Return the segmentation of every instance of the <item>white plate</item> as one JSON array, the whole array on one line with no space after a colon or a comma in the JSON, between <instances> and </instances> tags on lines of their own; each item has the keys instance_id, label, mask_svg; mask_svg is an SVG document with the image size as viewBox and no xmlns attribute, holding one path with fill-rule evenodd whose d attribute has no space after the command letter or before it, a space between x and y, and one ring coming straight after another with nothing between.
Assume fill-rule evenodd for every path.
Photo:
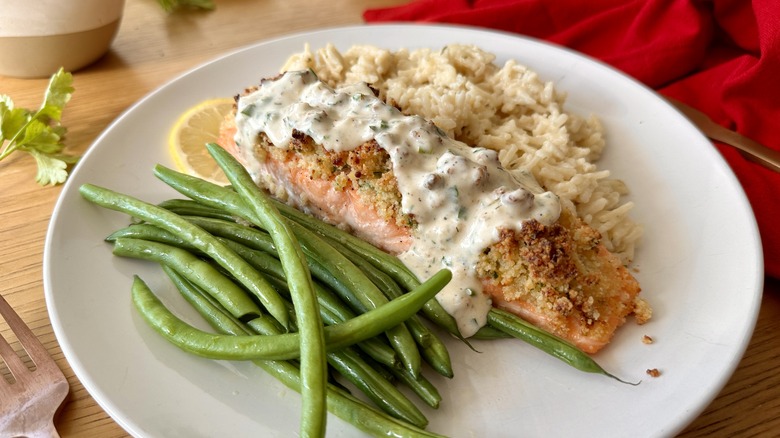
<instances>
[{"instance_id":1,"label":"white plate","mask_svg":"<svg viewBox=\"0 0 780 438\"><path fill-rule=\"evenodd\" d=\"M693 420L719 392L740 360L753 329L761 297L763 265L756 225L747 201L735 177L710 143L657 95L610 68L569 51L516 36L480 30L435 26L392 25L330 29L264 42L217 59L178 78L141 100L112 124L93 145L67 183L53 215L46 242L44 265L45 294L55 333L74 372L99 404L128 432L138 437L291 436L297 432L299 396L249 364L216 362L190 356L167 344L140 321L128 298L132 274L139 274L180 313L191 315L157 268L146 263L113 257L103 237L128 223L126 216L93 206L80 198L77 187L89 182L158 202L175 194L151 175L154 164L172 165L165 146L168 130L181 112L202 99L233 95L273 73L288 56L310 42L315 48L330 41L342 50L358 42L393 48L439 47L452 43L472 43L497 54L499 63L511 58L527 65L568 93L568 109L598 115L606 127L609 145L601 165L627 182L637 206L633 216L646 225L645 241L636 258L637 275L655 311L652 321L643 327L630 322L597 360L608 369L628 380L643 382L638 386L625 385L601 376L581 373L518 341L480 342L481 355L456 342L450 343L456 376L453 380L435 379L444 398L439 411L427 410L431 430L454 436L662 436L675 434ZM359 436L354 428L331 415L328 428L331 436ZM658 368L663 375L652 379L645 374L648 368ZM646 333L656 340L651 346L640 341Z\"/></svg>"}]
</instances>

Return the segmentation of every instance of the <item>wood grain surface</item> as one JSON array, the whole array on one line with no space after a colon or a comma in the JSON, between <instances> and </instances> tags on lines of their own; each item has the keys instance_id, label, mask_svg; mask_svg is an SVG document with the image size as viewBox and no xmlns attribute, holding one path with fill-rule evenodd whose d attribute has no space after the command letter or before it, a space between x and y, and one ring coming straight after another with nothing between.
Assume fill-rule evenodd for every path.
<instances>
[{"instance_id":1,"label":"wood grain surface","mask_svg":"<svg viewBox=\"0 0 780 438\"><path fill-rule=\"evenodd\" d=\"M214 57L257 41L309 29L362 23L361 13L367 8L404 3L390 0L340 0L318 1L290 0L217 0L217 9L212 12L187 11L169 15L162 11L155 0L128 0L121 28L110 52L96 63L74 74L75 93L65 112L63 123L68 127L68 152L81 155L111 122L141 97L184 72ZM63 437L123 437L128 435L87 393L65 360L52 330L44 299L42 267L44 240L49 220L61 187L40 187L33 181L36 170L34 160L25 154L15 154L0 163L0 291L42 341L68 377L72 390L69 398L55 424ZM767 281L759 318L754 335L735 373L715 400L681 435L687 437L714 436L780 436L780 291L780 283ZM48 79L19 79L0 77L0 94L9 94L18 106L37 107ZM5 337L10 335L7 325L0 320L0 331Z\"/></svg>"}]
</instances>

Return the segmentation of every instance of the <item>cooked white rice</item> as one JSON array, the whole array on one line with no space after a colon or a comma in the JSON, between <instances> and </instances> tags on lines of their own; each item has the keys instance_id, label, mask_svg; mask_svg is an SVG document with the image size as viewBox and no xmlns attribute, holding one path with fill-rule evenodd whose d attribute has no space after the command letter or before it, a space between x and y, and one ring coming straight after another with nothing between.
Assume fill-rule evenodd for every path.
<instances>
[{"instance_id":1,"label":"cooked white rice","mask_svg":"<svg viewBox=\"0 0 780 438\"><path fill-rule=\"evenodd\" d=\"M281 71L312 68L321 79L333 87L358 82L366 82L379 91L381 98L398 107L405 113L420 115L432 121L449 135L465 143L497 150L504 166L508 168L524 168L530 171L543 186L559 196L564 207L573 212L602 234L606 246L628 264L633 258L635 247L642 236L642 228L628 216L633 204L620 199L629 191L623 182L611 178L608 170L598 169L596 163L605 146L604 130L596 117L586 118L564 111L565 95L555 90L553 82L544 82L533 70L509 60L502 67L496 64L494 55L470 45L451 45L439 50L422 49L413 51L402 49L395 52L371 46L354 46L341 54L334 46L329 45L312 53L309 47L291 57Z\"/></svg>"}]
</instances>

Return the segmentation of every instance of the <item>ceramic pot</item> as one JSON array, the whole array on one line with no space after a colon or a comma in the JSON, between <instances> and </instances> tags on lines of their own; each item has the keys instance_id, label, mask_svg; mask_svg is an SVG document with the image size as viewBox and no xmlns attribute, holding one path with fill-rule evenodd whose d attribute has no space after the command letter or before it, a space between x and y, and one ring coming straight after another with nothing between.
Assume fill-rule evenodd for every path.
<instances>
[{"instance_id":1,"label":"ceramic pot","mask_svg":"<svg viewBox=\"0 0 780 438\"><path fill-rule=\"evenodd\" d=\"M121 0L0 0L0 75L29 78L50 76L61 67L68 71L74 71L90 64L107 52L119 29L125 1Z\"/></svg>"}]
</instances>

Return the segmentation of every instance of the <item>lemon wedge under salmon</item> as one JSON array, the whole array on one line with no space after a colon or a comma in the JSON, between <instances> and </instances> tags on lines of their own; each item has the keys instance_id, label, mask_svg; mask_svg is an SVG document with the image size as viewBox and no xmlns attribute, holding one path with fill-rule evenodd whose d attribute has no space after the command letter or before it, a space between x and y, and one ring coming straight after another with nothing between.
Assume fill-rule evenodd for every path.
<instances>
[{"instance_id":1,"label":"lemon wedge under salmon","mask_svg":"<svg viewBox=\"0 0 780 438\"><path fill-rule=\"evenodd\" d=\"M176 168L180 171L219 184L227 184L227 179L222 171L210 155L205 147L206 143L217 142L221 125L226 115L232 111L234 103L233 98L214 98L200 102L186 110L177 120L170 131L168 142L169 152Z\"/></svg>"}]
</instances>

